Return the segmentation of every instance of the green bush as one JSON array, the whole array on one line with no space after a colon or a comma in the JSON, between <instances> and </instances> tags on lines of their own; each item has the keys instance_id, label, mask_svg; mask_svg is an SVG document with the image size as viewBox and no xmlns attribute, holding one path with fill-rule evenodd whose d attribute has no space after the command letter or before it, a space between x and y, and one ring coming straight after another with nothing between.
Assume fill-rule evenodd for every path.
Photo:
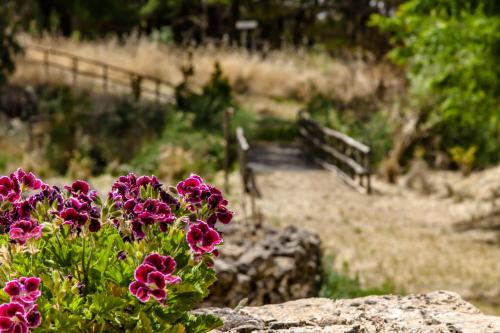
<instances>
[{"instance_id":1,"label":"green bush","mask_svg":"<svg viewBox=\"0 0 500 333\"><path fill-rule=\"evenodd\" d=\"M184 112L191 113L195 116L192 123L194 127L210 129L219 129L222 123L224 111L234 104L231 85L227 79L223 74L219 64L216 63L211 79L203 88L201 94L191 91L188 86L187 81L193 72L188 69L185 73L185 82L183 82L176 88L176 99L177 107Z\"/></svg>"},{"instance_id":2,"label":"green bush","mask_svg":"<svg viewBox=\"0 0 500 333\"><path fill-rule=\"evenodd\" d=\"M481 0L474 1L453 0L410 0L401 5L394 16L388 17L378 15L372 16L372 23L384 30L392 33L392 41L395 47L388 55L395 63L405 67L409 84L410 109L423 115L423 125L430 133L441 137L441 150L447 152L451 148L457 146L467 147L473 145L477 146L476 165L482 166L500 161L500 72L498 63L500 48L500 2Z\"/></svg>"},{"instance_id":3,"label":"green bush","mask_svg":"<svg viewBox=\"0 0 500 333\"><path fill-rule=\"evenodd\" d=\"M73 93L68 87L41 88L37 114L46 119L46 138L44 146L45 157L55 171L60 174L65 174L71 161L75 155L92 160L92 173L101 173L109 163L116 161L123 163L129 163L135 154L139 152L145 142L161 134L169 111L165 107L146 102L138 102L126 97L119 97L105 100L101 97L91 96L84 94Z\"/></svg>"}]
</instances>

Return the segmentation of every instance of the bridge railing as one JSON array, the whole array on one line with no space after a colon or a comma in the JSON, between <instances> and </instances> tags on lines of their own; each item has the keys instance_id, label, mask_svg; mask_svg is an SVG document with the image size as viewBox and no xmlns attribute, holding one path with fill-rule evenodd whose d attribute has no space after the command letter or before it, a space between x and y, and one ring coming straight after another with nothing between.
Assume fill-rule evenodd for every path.
<instances>
[{"instance_id":1,"label":"bridge railing","mask_svg":"<svg viewBox=\"0 0 500 333\"><path fill-rule=\"evenodd\" d=\"M300 110L298 116L298 129L304 143L313 159L324 168L334 171L347 183L364 193L371 193L371 152L370 147L342 133L323 126L310 118L309 114L305 110Z\"/></svg>"},{"instance_id":2,"label":"bridge railing","mask_svg":"<svg viewBox=\"0 0 500 333\"><path fill-rule=\"evenodd\" d=\"M250 146L245 136L243 128L239 127L236 130L236 137L238 148L238 158L239 170L242 184L243 188L243 194L249 194L251 199L251 206L252 214L254 217L256 212L255 199L260 197L260 192L257 187L254 171L250 165L249 156Z\"/></svg>"},{"instance_id":3,"label":"bridge railing","mask_svg":"<svg viewBox=\"0 0 500 333\"><path fill-rule=\"evenodd\" d=\"M25 50L24 63L43 66L45 80L49 80L51 74L49 69L55 69L67 72L71 75L71 84L75 86L79 85L80 77L90 78L95 84L85 86L92 88L98 86L102 87L101 91L107 94L111 85L119 88L123 91L130 94L137 99L143 98L152 99L158 102L168 102L172 101L172 96L173 84L157 77L143 74L111 64L96 60L76 55L68 52L36 44L22 44Z\"/></svg>"}]
</instances>

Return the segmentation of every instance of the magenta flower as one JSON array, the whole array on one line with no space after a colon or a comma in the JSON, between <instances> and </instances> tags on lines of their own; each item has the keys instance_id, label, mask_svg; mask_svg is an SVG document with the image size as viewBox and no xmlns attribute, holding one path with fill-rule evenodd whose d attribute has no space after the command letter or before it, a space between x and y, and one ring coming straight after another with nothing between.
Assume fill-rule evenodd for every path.
<instances>
[{"instance_id":1,"label":"magenta flower","mask_svg":"<svg viewBox=\"0 0 500 333\"><path fill-rule=\"evenodd\" d=\"M11 175L13 176L17 179L19 183L25 187L33 190L37 190L41 188L44 184L40 179L36 178L34 174L30 172L26 173L25 171L20 168L19 168Z\"/></svg>"},{"instance_id":2,"label":"magenta flower","mask_svg":"<svg viewBox=\"0 0 500 333\"><path fill-rule=\"evenodd\" d=\"M162 185L159 182L155 176L147 177L149 176L142 176L138 178L132 173L130 173L126 176L120 176L115 182L112 186L112 189L108 196L115 201L126 201L130 199L135 199L139 198L140 194L140 188L150 185L152 186L154 190L160 189Z\"/></svg>"},{"instance_id":3,"label":"magenta flower","mask_svg":"<svg viewBox=\"0 0 500 333\"><path fill-rule=\"evenodd\" d=\"M39 289L41 281L38 277L22 277L17 279L7 282L3 290L11 297L11 302L17 302L25 306L33 305L41 294L41 292Z\"/></svg>"},{"instance_id":4,"label":"magenta flower","mask_svg":"<svg viewBox=\"0 0 500 333\"><path fill-rule=\"evenodd\" d=\"M142 176L138 178L137 177L136 185L139 187L143 186L145 187L148 185L150 185L154 188L152 189L157 189L161 187L161 185L155 176L150 176L152 177L146 176Z\"/></svg>"},{"instance_id":5,"label":"magenta flower","mask_svg":"<svg viewBox=\"0 0 500 333\"><path fill-rule=\"evenodd\" d=\"M40 326L42 321L41 313L39 312L37 303L28 311L26 315L26 319L28 323L28 327L31 328L36 328Z\"/></svg>"},{"instance_id":6,"label":"magenta flower","mask_svg":"<svg viewBox=\"0 0 500 333\"><path fill-rule=\"evenodd\" d=\"M132 233L135 239L140 240L144 238L146 236L143 230L142 229L143 224L140 221L136 220L131 221Z\"/></svg>"},{"instance_id":7,"label":"magenta flower","mask_svg":"<svg viewBox=\"0 0 500 333\"><path fill-rule=\"evenodd\" d=\"M178 183L176 187L179 194L185 198L188 202L193 203L198 203L202 201L207 194L209 194L209 187L205 184L204 184L203 180L199 175L191 174L188 178Z\"/></svg>"},{"instance_id":8,"label":"magenta flower","mask_svg":"<svg viewBox=\"0 0 500 333\"><path fill-rule=\"evenodd\" d=\"M233 212L229 210L224 206L219 206L216 211L216 213L215 213L217 218L221 223L226 224L230 223L233 217Z\"/></svg>"},{"instance_id":9,"label":"magenta flower","mask_svg":"<svg viewBox=\"0 0 500 333\"><path fill-rule=\"evenodd\" d=\"M214 251L216 245L220 244L222 240L218 232L210 227L208 224L198 219L197 223L190 224L186 237L188 244L193 251L197 254L210 253Z\"/></svg>"},{"instance_id":10,"label":"magenta flower","mask_svg":"<svg viewBox=\"0 0 500 333\"><path fill-rule=\"evenodd\" d=\"M170 207L165 203L161 201L154 199L147 199L145 202L135 204L133 210L137 217L143 224L148 225L152 224L156 222L161 223L171 223L176 220L171 211Z\"/></svg>"},{"instance_id":11,"label":"magenta flower","mask_svg":"<svg viewBox=\"0 0 500 333\"><path fill-rule=\"evenodd\" d=\"M32 208L32 209L36 209L36 206L38 202L42 203L46 200L49 206L56 203L56 208L59 212L62 208L64 203L64 199L59 188L55 186L42 185L42 189L39 193L31 195L27 200Z\"/></svg>"},{"instance_id":12,"label":"magenta flower","mask_svg":"<svg viewBox=\"0 0 500 333\"><path fill-rule=\"evenodd\" d=\"M28 240L33 238L38 240L42 235L42 228L37 222L30 219L23 220L17 221L12 224L10 228L9 235L10 239L14 241L19 244L25 244Z\"/></svg>"},{"instance_id":13,"label":"magenta flower","mask_svg":"<svg viewBox=\"0 0 500 333\"><path fill-rule=\"evenodd\" d=\"M77 228L81 228L87 221L89 217L87 212L79 212L77 209L70 207L61 211L60 216L63 220L64 224L68 224L72 226Z\"/></svg>"},{"instance_id":14,"label":"magenta flower","mask_svg":"<svg viewBox=\"0 0 500 333\"><path fill-rule=\"evenodd\" d=\"M16 221L22 219L29 219L31 214L32 208L28 200L22 200L24 201L19 201L15 202L12 204L12 208L10 212L10 215L12 219L12 221Z\"/></svg>"},{"instance_id":15,"label":"magenta flower","mask_svg":"<svg viewBox=\"0 0 500 333\"><path fill-rule=\"evenodd\" d=\"M145 258L143 262L145 264L147 264L153 267L160 272L165 275L169 275L174 272L176 267L176 263L174 259L170 256L162 256L156 253L152 253Z\"/></svg>"},{"instance_id":16,"label":"magenta flower","mask_svg":"<svg viewBox=\"0 0 500 333\"><path fill-rule=\"evenodd\" d=\"M19 185L16 179L14 177L14 180L9 177L5 176L1 176L3 177L0 177L0 200L7 200L11 202L14 202L20 198L20 190Z\"/></svg>"},{"instance_id":17,"label":"magenta flower","mask_svg":"<svg viewBox=\"0 0 500 333\"><path fill-rule=\"evenodd\" d=\"M132 295L138 298L142 302L148 302L152 296L154 298L162 304L165 304L167 295L166 286L171 284L175 284L181 281L180 277L171 275L174 271L176 266L175 260L170 256L162 256L156 253L154 253L147 256L141 265L136 268L134 275L135 281L130 284L129 289Z\"/></svg>"},{"instance_id":18,"label":"magenta flower","mask_svg":"<svg viewBox=\"0 0 500 333\"><path fill-rule=\"evenodd\" d=\"M86 195L89 194L90 189L90 185L85 181L81 180L75 180L71 186L65 186L64 188L71 193L72 193L76 194L81 193Z\"/></svg>"},{"instance_id":19,"label":"magenta flower","mask_svg":"<svg viewBox=\"0 0 500 333\"><path fill-rule=\"evenodd\" d=\"M101 226L100 221L100 216L101 212L98 206L95 205L93 201L93 196L97 195L94 191L87 188L84 182L81 183L75 182L72 188L71 197L65 201L62 208L58 214L62 219L64 224L68 224L73 228L79 230L90 220L89 229L91 232L95 232L99 230ZM88 194L84 194L85 190Z\"/></svg>"},{"instance_id":20,"label":"magenta flower","mask_svg":"<svg viewBox=\"0 0 500 333\"><path fill-rule=\"evenodd\" d=\"M141 264L136 270L134 276L136 280L130 284L129 289L132 295L136 296L141 302L147 302L152 296L161 303L164 303L166 299L167 293L165 289L166 285L166 282L163 274L151 266L146 264Z\"/></svg>"},{"instance_id":21,"label":"magenta flower","mask_svg":"<svg viewBox=\"0 0 500 333\"><path fill-rule=\"evenodd\" d=\"M29 333L28 322L26 317L25 308L21 304L15 303L5 303L0 306L0 332L11 333Z\"/></svg>"}]
</instances>

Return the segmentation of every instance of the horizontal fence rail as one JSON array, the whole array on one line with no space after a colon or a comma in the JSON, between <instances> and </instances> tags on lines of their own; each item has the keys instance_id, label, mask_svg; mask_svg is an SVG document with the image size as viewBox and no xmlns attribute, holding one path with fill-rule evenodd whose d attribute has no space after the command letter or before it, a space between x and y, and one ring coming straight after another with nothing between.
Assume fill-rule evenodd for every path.
<instances>
[{"instance_id":1,"label":"horizontal fence rail","mask_svg":"<svg viewBox=\"0 0 500 333\"><path fill-rule=\"evenodd\" d=\"M298 130L303 141L314 161L326 169L334 171L348 184L364 193L371 193L371 151L369 147L358 141L342 133L323 126L311 119L307 111L301 110L298 115Z\"/></svg>"},{"instance_id":2,"label":"horizontal fence rail","mask_svg":"<svg viewBox=\"0 0 500 333\"><path fill-rule=\"evenodd\" d=\"M79 56L68 52L40 45L32 44L22 44L25 51L23 60L25 64L29 64L43 66L45 80L49 80L51 74L49 69L57 69L71 74L71 84L76 87L80 85L80 77L85 77L90 79L95 83L91 87L101 86L101 91L108 94L111 86L119 87L122 92L132 95L136 99L145 98L154 100L157 102L171 102L173 98L174 85L171 83L154 76L142 74L131 70L97 60Z\"/></svg>"}]
</instances>

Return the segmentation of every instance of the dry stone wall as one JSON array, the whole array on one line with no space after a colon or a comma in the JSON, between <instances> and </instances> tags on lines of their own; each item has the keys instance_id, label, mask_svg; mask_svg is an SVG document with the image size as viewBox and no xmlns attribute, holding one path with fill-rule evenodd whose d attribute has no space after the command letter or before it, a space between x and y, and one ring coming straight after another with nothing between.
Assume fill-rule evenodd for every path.
<instances>
[{"instance_id":1,"label":"dry stone wall","mask_svg":"<svg viewBox=\"0 0 500 333\"><path fill-rule=\"evenodd\" d=\"M249 224L234 223L223 230L225 243L221 250L221 257L216 260L215 267L219 279L210 289L210 293L206 305L234 307L246 298L249 305L258 305L283 302L296 299L317 296L319 291L321 274L321 249L319 237L315 234L292 227L277 229Z\"/></svg>"}]
</instances>

